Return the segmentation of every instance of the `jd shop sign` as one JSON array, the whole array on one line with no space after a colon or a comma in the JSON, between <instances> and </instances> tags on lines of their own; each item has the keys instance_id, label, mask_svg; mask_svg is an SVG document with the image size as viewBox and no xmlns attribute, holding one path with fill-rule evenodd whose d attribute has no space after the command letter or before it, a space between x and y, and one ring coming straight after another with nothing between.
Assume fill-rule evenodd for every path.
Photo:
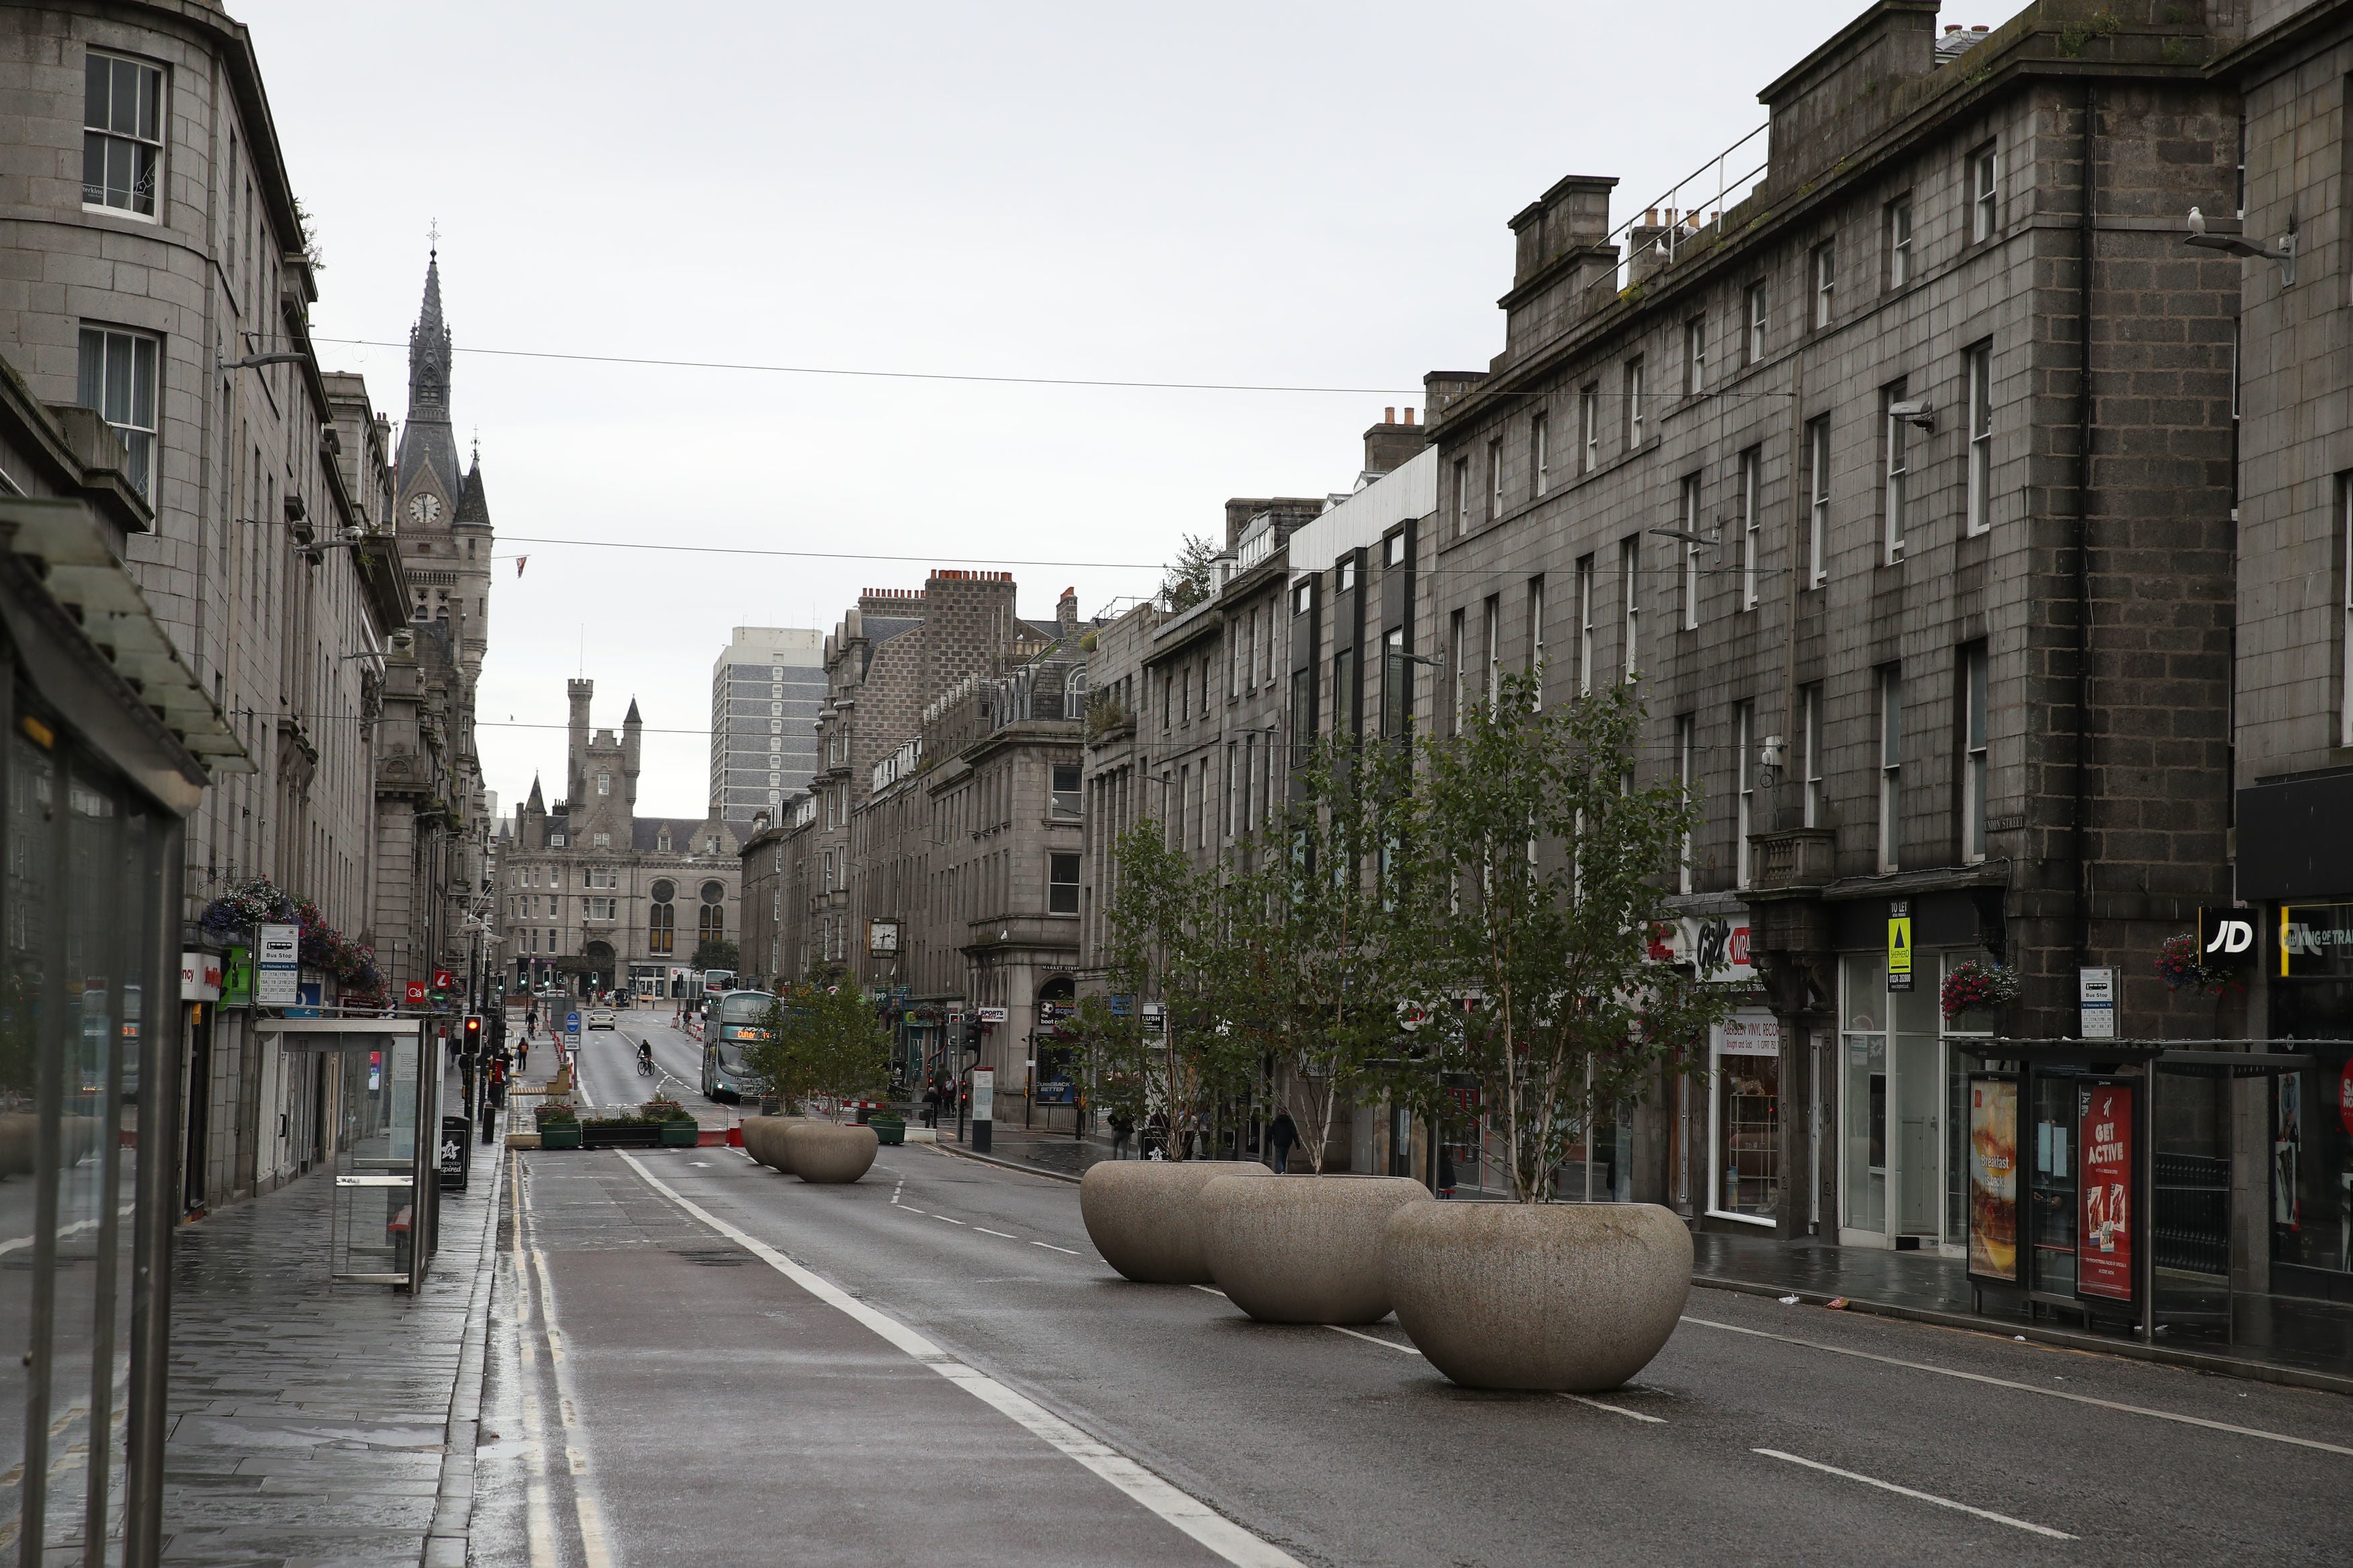
<instances>
[{"instance_id":1,"label":"jd shop sign","mask_svg":"<svg viewBox=\"0 0 2353 1568\"><path fill-rule=\"evenodd\" d=\"M2261 917L2257 910L2202 905L2199 910L2198 942L2200 964L2211 969L2253 969L2257 960L2256 922Z\"/></svg>"}]
</instances>

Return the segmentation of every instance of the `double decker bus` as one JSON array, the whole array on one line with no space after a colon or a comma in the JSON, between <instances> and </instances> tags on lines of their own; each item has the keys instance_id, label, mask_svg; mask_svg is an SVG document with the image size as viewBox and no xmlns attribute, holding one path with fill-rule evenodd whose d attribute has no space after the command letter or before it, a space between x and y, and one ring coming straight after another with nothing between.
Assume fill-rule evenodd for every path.
<instances>
[{"instance_id":1,"label":"double decker bus","mask_svg":"<svg viewBox=\"0 0 2353 1568\"><path fill-rule=\"evenodd\" d=\"M723 1101L759 1097L765 1088L762 1079L751 1069L745 1057L746 1048L768 1037L763 1026L767 1010L776 998L762 991L732 991L711 997L705 1025L702 1089L706 1097Z\"/></svg>"}]
</instances>

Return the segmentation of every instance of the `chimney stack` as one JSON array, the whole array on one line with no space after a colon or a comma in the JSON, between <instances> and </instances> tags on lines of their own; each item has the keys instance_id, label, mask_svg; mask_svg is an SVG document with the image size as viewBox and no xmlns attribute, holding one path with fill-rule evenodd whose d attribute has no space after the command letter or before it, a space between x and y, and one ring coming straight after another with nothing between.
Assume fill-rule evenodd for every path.
<instances>
[{"instance_id":1,"label":"chimney stack","mask_svg":"<svg viewBox=\"0 0 2353 1568\"><path fill-rule=\"evenodd\" d=\"M1403 422L1398 421L1396 408L1385 409L1385 420L1365 431L1365 471L1381 476L1395 470L1416 455L1426 444L1425 433L1414 425L1412 408L1406 409Z\"/></svg>"}]
</instances>

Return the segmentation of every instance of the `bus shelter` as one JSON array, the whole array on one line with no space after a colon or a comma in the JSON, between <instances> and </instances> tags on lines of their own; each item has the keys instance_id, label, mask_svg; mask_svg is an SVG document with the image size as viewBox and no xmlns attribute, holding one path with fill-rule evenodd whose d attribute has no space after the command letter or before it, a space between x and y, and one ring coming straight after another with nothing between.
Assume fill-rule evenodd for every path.
<instances>
[{"instance_id":1,"label":"bus shelter","mask_svg":"<svg viewBox=\"0 0 2353 1568\"><path fill-rule=\"evenodd\" d=\"M1968 1153L1967 1271L1978 1310L1989 1292L2025 1303L2030 1316L2073 1310L2086 1324L2125 1326L2147 1342L2167 1326L2232 1329L2232 1247L2239 1216L2232 1082L2301 1072L2310 1061L2307 1041L1972 1039L1960 1047L1980 1064L1966 1079L1963 1100Z\"/></svg>"},{"instance_id":2,"label":"bus shelter","mask_svg":"<svg viewBox=\"0 0 2353 1568\"><path fill-rule=\"evenodd\" d=\"M317 1052L324 1058L319 1077L329 1100L323 1121L332 1141L328 1165L333 1191L328 1255L330 1277L340 1282L383 1284L415 1291L424 1284L438 1238L441 1066L418 1018L267 1018L257 1025L259 1034L278 1037L284 1050Z\"/></svg>"}]
</instances>

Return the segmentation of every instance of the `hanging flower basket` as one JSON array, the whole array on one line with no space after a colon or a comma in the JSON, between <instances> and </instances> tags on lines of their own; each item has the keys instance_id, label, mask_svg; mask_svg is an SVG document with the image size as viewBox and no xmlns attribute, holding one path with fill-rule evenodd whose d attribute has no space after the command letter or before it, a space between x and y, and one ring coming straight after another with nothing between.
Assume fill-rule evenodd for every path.
<instances>
[{"instance_id":1,"label":"hanging flower basket","mask_svg":"<svg viewBox=\"0 0 2353 1568\"><path fill-rule=\"evenodd\" d=\"M1947 1022L1967 1012L1989 1009L2017 1000L2021 989L2017 972L2012 968L1969 960L1956 966L1947 975L1939 996L1943 1016Z\"/></svg>"},{"instance_id":2,"label":"hanging flower basket","mask_svg":"<svg viewBox=\"0 0 2353 1568\"><path fill-rule=\"evenodd\" d=\"M2187 987L2208 994L2220 995L2241 984L2230 972L2203 965L2201 951L2195 934L2185 933L2163 942L2154 965L2156 973L2174 993Z\"/></svg>"}]
</instances>

